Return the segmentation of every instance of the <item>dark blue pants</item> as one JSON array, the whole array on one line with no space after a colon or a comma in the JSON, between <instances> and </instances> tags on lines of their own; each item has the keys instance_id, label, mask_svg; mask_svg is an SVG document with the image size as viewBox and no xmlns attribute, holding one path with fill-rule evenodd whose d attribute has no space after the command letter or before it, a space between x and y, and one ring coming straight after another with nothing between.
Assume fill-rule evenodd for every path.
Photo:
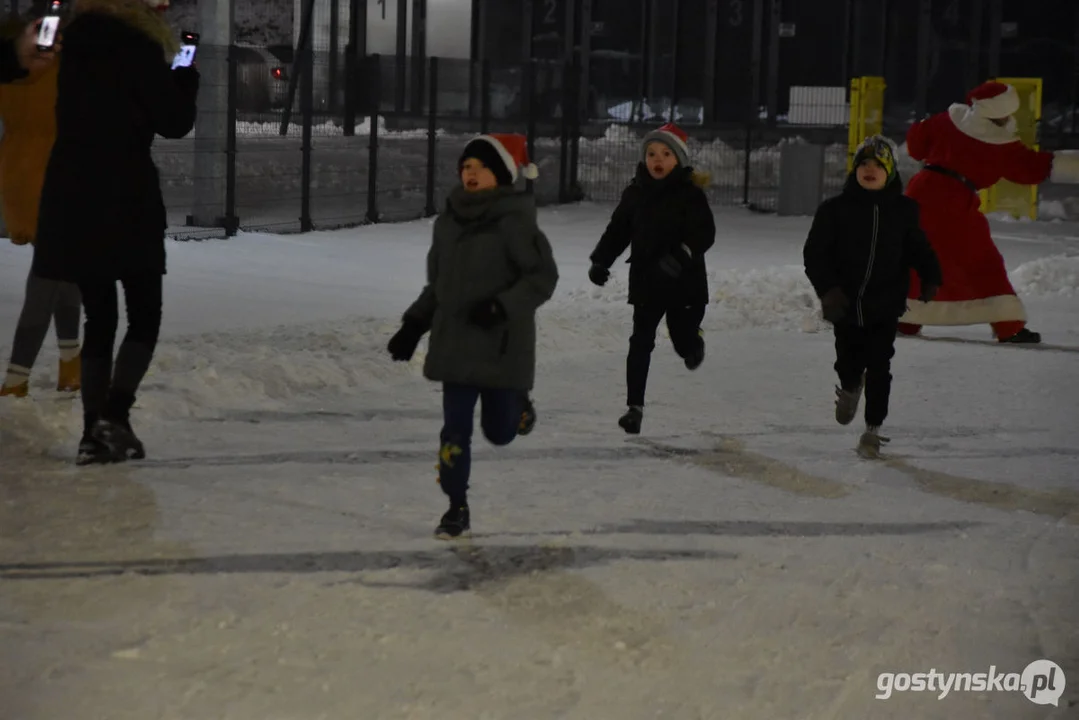
<instances>
[{"instance_id":1,"label":"dark blue pants","mask_svg":"<svg viewBox=\"0 0 1079 720\"><path fill-rule=\"evenodd\" d=\"M444 423L440 437L441 441L439 468L439 482L444 493L456 504L465 504L469 481L471 458L470 450L473 431L475 405L482 397L481 416L481 427L484 435L493 445L504 446L513 441L517 434L523 409L524 393L516 390L488 389L446 383L443 389L443 401Z\"/></svg>"}]
</instances>

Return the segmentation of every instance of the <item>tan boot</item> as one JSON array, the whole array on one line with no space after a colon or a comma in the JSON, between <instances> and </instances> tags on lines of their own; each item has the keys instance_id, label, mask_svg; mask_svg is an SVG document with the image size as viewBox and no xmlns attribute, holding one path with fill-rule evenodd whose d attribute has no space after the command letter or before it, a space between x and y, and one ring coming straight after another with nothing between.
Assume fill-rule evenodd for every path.
<instances>
[{"instance_id":1,"label":"tan boot","mask_svg":"<svg viewBox=\"0 0 1079 720\"><path fill-rule=\"evenodd\" d=\"M67 361L60 359L57 386L57 391L62 392L75 392L81 389L81 354Z\"/></svg>"},{"instance_id":2,"label":"tan boot","mask_svg":"<svg viewBox=\"0 0 1079 720\"><path fill-rule=\"evenodd\" d=\"M11 385L3 385L0 389L0 397L9 396L19 398L25 398L28 394L28 382L22 382L22 383Z\"/></svg>"}]
</instances>

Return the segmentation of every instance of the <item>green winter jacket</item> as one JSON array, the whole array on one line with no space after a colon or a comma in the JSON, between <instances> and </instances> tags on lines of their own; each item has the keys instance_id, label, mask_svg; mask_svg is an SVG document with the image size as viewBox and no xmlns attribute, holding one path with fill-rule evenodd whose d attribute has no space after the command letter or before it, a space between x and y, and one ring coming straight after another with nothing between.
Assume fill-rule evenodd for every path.
<instances>
[{"instance_id":1,"label":"green winter jacket","mask_svg":"<svg viewBox=\"0 0 1079 720\"><path fill-rule=\"evenodd\" d=\"M433 381L496 389L532 390L535 374L536 310L553 295L559 276L549 241L538 227L534 197L503 188L471 194L458 187L448 198L446 209L435 222L432 245L427 256L427 284L414 304L405 312L405 319L432 329L423 374ZM469 322L468 313L477 303L496 298L505 310L507 320L486 330Z\"/></svg>"}]
</instances>

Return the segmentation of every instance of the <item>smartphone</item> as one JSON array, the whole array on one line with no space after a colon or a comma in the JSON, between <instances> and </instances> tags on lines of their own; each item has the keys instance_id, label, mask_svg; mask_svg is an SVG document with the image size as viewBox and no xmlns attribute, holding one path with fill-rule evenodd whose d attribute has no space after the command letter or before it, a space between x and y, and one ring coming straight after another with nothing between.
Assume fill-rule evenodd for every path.
<instances>
[{"instance_id":1,"label":"smartphone","mask_svg":"<svg viewBox=\"0 0 1079 720\"><path fill-rule=\"evenodd\" d=\"M52 50L55 44L58 32L63 6L62 0L51 0L47 13L40 21L37 38L37 49L42 52L46 52Z\"/></svg>"},{"instance_id":2,"label":"smartphone","mask_svg":"<svg viewBox=\"0 0 1079 720\"><path fill-rule=\"evenodd\" d=\"M194 64L199 38L199 34L185 30L181 35L181 48L175 57L172 64L172 69L183 67L190 67Z\"/></svg>"}]
</instances>

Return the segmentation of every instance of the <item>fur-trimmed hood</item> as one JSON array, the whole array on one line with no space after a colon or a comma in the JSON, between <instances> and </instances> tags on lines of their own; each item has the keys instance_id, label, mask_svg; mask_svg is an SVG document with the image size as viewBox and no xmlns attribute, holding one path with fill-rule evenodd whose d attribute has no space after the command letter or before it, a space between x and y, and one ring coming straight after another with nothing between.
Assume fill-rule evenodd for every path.
<instances>
[{"instance_id":1,"label":"fur-trimmed hood","mask_svg":"<svg viewBox=\"0 0 1079 720\"><path fill-rule=\"evenodd\" d=\"M162 47L166 61L170 63L180 48L178 34L167 24L158 11L150 7L145 0L76 0L73 12L77 15L87 13L98 13L112 16L146 35Z\"/></svg>"}]
</instances>

